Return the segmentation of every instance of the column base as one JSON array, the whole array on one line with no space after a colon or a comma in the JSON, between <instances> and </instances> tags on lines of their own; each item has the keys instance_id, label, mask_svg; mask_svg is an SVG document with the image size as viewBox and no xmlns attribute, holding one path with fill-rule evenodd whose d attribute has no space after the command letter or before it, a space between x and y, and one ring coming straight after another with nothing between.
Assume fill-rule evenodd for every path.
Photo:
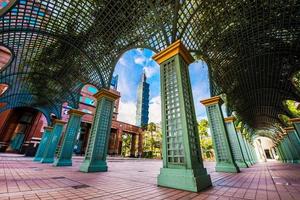
<instances>
[{"instance_id":1,"label":"column base","mask_svg":"<svg viewBox=\"0 0 300 200\"><path fill-rule=\"evenodd\" d=\"M300 163L300 160L292 160L291 163Z\"/></svg>"},{"instance_id":2,"label":"column base","mask_svg":"<svg viewBox=\"0 0 300 200\"><path fill-rule=\"evenodd\" d=\"M236 162L237 166L240 168L248 168L248 165L244 162Z\"/></svg>"},{"instance_id":3,"label":"column base","mask_svg":"<svg viewBox=\"0 0 300 200\"><path fill-rule=\"evenodd\" d=\"M253 165L250 161L246 161L246 163L248 166L249 167Z\"/></svg>"},{"instance_id":4,"label":"column base","mask_svg":"<svg viewBox=\"0 0 300 200\"><path fill-rule=\"evenodd\" d=\"M84 161L80 167L80 171L83 172L106 172L108 169L106 161L96 161L98 162L92 161Z\"/></svg>"},{"instance_id":5,"label":"column base","mask_svg":"<svg viewBox=\"0 0 300 200\"><path fill-rule=\"evenodd\" d=\"M32 160L35 162L40 162L42 159L42 157L36 157Z\"/></svg>"},{"instance_id":6,"label":"column base","mask_svg":"<svg viewBox=\"0 0 300 200\"><path fill-rule=\"evenodd\" d=\"M225 163L217 163L215 169L216 172L225 172L236 173L240 172L239 168L233 164Z\"/></svg>"},{"instance_id":7,"label":"column base","mask_svg":"<svg viewBox=\"0 0 300 200\"><path fill-rule=\"evenodd\" d=\"M43 163L53 163L54 162L54 158L43 158L43 160L42 158L40 162Z\"/></svg>"},{"instance_id":8,"label":"column base","mask_svg":"<svg viewBox=\"0 0 300 200\"><path fill-rule=\"evenodd\" d=\"M178 189L190 191L194 192L198 192L202 190L211 186L212 186L210 175L208 175L205 168L197 170L185 169L180 169L160 168L160 173L157 179L157 184L160 186Z\"/></svg>"},{"instance_id":9,"label":"column base","mask_svg":"<svg viewBox=\"0 0 300 200\"><path fill-rule=\"evenodd\" d=\"M72 160L68 160L64 159L65 160L61 159L57 159L54 163L53 166L58 166L56 167L63 166L72 166Z\"/></svg>"}]
</instances>

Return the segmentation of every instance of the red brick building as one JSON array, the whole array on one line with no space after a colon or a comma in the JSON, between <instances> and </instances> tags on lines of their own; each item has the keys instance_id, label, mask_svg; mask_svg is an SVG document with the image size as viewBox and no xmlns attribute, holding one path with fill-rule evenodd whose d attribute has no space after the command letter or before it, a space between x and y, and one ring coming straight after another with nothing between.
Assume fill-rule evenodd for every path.
<instances>
[{"instance_id":1,"label":"red brick building","mask_svg":"<svg viewBox=\"0 0 300 200\"><path fill-rule=\"evenodd\" d=\"M30 108L19 108L10 110L0 113L0 152L16 152L25 153L37 146L41 137L43 131L43 127L47 126L47 121L42 113ZM124 133L132 135L130 156L142 156L142 132L141 128L133 125L118 121L119 100L116 100L114 108L113 118L108 153L111 155L120 155L122 150L122 136ZM97 89L91 85L87 85L82 88L79 106L79 110L86 112L82 119L80 134L78 133L76 144L74 151L77 154L83 155L86 147L93 118L93 114L95 110L96 100L93 96L97 91ZM68 121L68 110L71 108L66 104L64 104L62 110L62 118L64 121ZM120 93L116 89L113 88L110 90L120 95ZM29 151L28 155L35 154Z\"/></svg>"}]
</instances>

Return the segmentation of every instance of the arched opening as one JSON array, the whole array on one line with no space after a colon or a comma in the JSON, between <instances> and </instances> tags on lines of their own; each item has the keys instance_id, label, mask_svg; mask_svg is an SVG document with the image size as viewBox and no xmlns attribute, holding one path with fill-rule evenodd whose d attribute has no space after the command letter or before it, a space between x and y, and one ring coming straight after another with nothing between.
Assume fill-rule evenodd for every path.
<instances>
[{"instance_id":1,"label":"arched opening","mask_svg":"<svg viewBox=\"0 0 300 200\"><path fill-rule=\"evenodd\" d=\"M193 96L195 111L198 124L199 135L200 139L200 145L201 149L202 157L205 161L214 161L215 159L213 146L212 141L211 133L209 127L205 106L199 102L201 100L210 98L210 94L209 77L208 67L206 62L202 60L197 60L189 65L189 71L190 77Z\"/></svg>"},{"instance_id":2,"label":"arched opening","mask_svg":"<svg viewBox=\"0 0 300 200\"><path fill-rule=\"evenodd\" d=\"M44 131L43 127L47 126L47 120L43 113L33 108L24 107L15 108L6 110L0 113L0 152L25 154L27 156L34 156L35 152L36 151L41 137Z\"/></svg>"},{"instance_id":3,"label":"arched opening","mask_svg":"<svg viewBox=\"0 0 300 200\"><path fill-rule=\"evenodd\" d=\"M109 152L113 152L111 149L118 148L114 150L116 156L117 155L136 157L161 158L161 124L160 75L160 70L159 65L151 58L155 54L151 49L137 48L128 50L122 54L116 64L113 77L118 77L117 91L118 90L121 96L119 102L117 120L113 120L112 135L109 144Z\"/></svg>"},{"instance_id":4,"label":"arched opening","mask_svg":"<svg viewBox=\"0 0 300 200\"><path fill-rule=\"evenodd\" d=\"M2 83L0 85L0 97L7 91L9 87L8 84Z\"/></svg>"},{"instance_id":5,"label":"arched opening","mask_svg":"<svg viewBox=\"0 0 300 200\"><path fill-rule=\"evenodd\" d=\"M275 159L278 159L278 155L275 149L274 148L274 142L268 137L260 136L256 136L253 142L255 148L255 152L257 156L259 162L275 161Z\"/></svg>"},{"instance_id":6,"label":"arched opening","mask_svg":"<svg viewBox=\"0 0 300 200\"><path fill-rule=\"evenodd\" d=\"M13 58L11 51L6 47L4 46L0 46L0 72L4 70L11 62ZM1 6L1 2L0 4Z\"/></svg>"}]
</instances>

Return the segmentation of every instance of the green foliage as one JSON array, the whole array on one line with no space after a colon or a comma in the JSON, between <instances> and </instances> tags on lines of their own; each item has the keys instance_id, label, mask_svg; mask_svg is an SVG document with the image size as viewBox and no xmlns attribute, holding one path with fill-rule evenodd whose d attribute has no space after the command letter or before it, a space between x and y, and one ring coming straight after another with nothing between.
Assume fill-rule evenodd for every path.
<instances>
[{"instance_id":1,"label":"green foliage","mask_svg":"<svg viewBox=\"0 0 300 200\"><path fill-rule=\"evenodd\" d=\"M162 156L162 135L161 131L158 130L158 128L155 123L152 122L148 124L148 125L144 132L144 146L143 144L144 157L151 158L161 158Z\"/></svg>"},{"instance_id":2,"label":"green foliage","mask_svg":"<svg viewBox=\"0 0 300 200\"><path fill-rule=\"evenodd\" d=\"M125 157L126 157L130 156L130 152L131 144L132 136L129 134L123 134L122 137L122 150L121 155Z\"/></svg>"},{"instance_id":3,"label":"green foliage","mask_svg":"<svg viewBox=\"0 0 300 200\"><path fill-rule=\"evenodd\" d=\"M298 108L297 102L292 100L287 100L283 102L284 106L287 108L290 113L291 114L295 117L300 117L300 110Z\"/></svg>"},{"instance_id":4,"label":"green foliage","mask_svg":"<svg viewBox=\"0 0 300 200\"><path fill-rule=\"evenodd\" d=\"M198 127L200 139L200 144L202 151L202 158L206 160L210 160L214 158L213 150L212 139L209 135L208 133L209 123L208 125L208 120L204 119L203 119L198 123Z\"/></svg>"}]
</instances>

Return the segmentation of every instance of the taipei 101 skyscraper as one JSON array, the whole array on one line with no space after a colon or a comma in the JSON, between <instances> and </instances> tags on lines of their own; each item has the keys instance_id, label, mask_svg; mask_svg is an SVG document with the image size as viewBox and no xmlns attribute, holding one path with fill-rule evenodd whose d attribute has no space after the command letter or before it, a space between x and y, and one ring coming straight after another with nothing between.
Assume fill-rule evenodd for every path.
<instances>
[{"instance_id":1,"label":"taipei 101 skyscraper","mask_svg":"<svg viewBox=\"0 0 300 200\"><path fill-rule=\"evenodd\" d=\"M148 82L147 84L147 78L144 70L141 77L141 80L138 86L137 97L137 101L136 120L136 125L142 127L146 126L148 124L149 116L149 91L150 93L149 86L150 86Z\"/></svg>"}]
</instances>

